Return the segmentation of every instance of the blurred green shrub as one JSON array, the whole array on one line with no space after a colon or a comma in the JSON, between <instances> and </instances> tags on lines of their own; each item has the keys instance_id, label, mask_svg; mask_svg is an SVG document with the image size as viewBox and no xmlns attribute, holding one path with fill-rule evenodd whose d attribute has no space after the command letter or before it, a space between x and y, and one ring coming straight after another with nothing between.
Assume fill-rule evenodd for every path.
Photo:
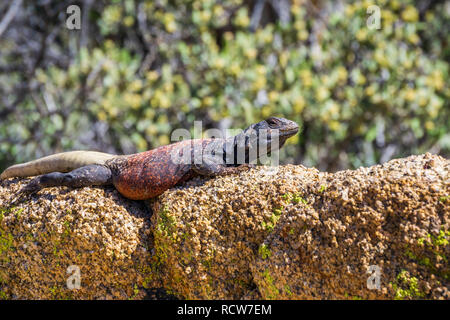
<instances>
[{"instance_id":1,"label":"blurred green shrub","mask_svg":"<svg viewBox=\"0 0 450 320\"><path fill-rule=\"evenodd\" d=\"M0 120L0 168L11 162L22 161L53 152L77 148L122 153L142 151L170 142L171 130L181 127L192 128L194 120L203 120L206 127L226 127L241 128L272 115L287 117L302 125L302 133L289 141L282 155L283 161L314 165L325 171L369 165L395 157L428 151L449 155L450 150L449 65L449 5L444 2L424 9L421 1L317 1L295 0L291 2L289 23L281 23L268 2L265 8L265 17L254 31L250 28L253 2L240 0L164 0L152 1L122 0L90 7L88 45L77 50L76 39L80 35L60 27L59 43L49 44L49 50L56 52L75 47L64 65L48 62L38 66L31 78L24 79L19 71L0 75L0 84L6 88L21 81L32 83L23 100ZM372 3L381 7L381 29L369 29L366 24L368 16L367 9ZM0 38L0 47L10 48L0 57L0 65L21 58L14 56L15 43ZM29 8L40 5L28 2ZM65 18L55 14L56 21Z\"/></svg>"}]
</instances>

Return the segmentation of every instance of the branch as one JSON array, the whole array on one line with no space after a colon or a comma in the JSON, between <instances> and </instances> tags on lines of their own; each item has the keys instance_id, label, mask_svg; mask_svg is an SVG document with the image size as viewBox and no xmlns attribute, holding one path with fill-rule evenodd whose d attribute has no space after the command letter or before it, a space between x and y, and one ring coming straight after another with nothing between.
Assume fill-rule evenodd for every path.
<instances>
[{"instance_id":1,"label":"branch","mask_svg":"<svg viewBox=\"0 0 450 320\"><path fill-rule=\"evenodd\" d=\"M266 0L257 0L257 1L253 9L252 16L251 14L250 29L251 31L255 31L257 28L259 26Z\"/></svg>"},{"instance_id":2,"label":"branch","mask_svg":"<svg viewBox=\"0 0 450 320\"><path fill-rule=\"evenodd\" d=\"M278 16L281 25L285 25L289 23L290 21L290 1L288 0L270 0L270 3L274 9Z\"/></svg>"},{"instance_id":3,"label":"branch","mask_svg":"<svg viewBox=\"0 0 450 320\"><path fill-rule=\"evenodd\" d=\"M22 0L15 0L11 5L8 10L6 14L0 24L0 37L1 37L3 33L7 28L11 21L13 20L17 13L20 6L21 6Z\"/></svg>"}]
</instances>

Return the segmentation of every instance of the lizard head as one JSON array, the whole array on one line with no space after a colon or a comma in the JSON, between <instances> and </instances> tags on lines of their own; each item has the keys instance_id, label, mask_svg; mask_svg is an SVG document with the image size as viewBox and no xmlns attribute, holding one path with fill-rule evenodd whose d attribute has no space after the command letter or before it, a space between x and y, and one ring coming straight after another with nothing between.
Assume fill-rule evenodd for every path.
<instances>
[{"instance_id":1,"label":"lizard head","mask_svg":"<svg viewBox=\"0 0 450 320\"><path fill-rule=\"evenodd\" d=\"M290 120L282 118L272 117L252 125L247 128L240 134L234 137L234 149L244 151L246 156L246 161L251 160L254 156L250 156L250 150L256 151L258 155L255 156L259 158L263 153L268 154L281 148L288 138L296 134L299 130L298 124Z\"/></svg>"},{"instance_id":2,"label":"lizard head","mask_svg":"<svg viewBox=\"0 0 450 320\"><path fill-rule=\"evenodd\" d=\"M299 130L298 124L293 121L287 119L274 117L271 117L267 119L260 122L255 125L254 129L258 131L258 135L260 139L264 140L265 135L260 133L266 130L267 141L269 142L274 140L278 138L280 143L280 147L284 144L287 139L296 134Z\"/></svg>"},{"instance_id":3,"label":"lizard head","mask_svg":"<svg viewBox=\"0 0 450 320\"><path fill-rule=\"evenodd\" d=\"M257 140L260 147L266 145L268 152L273 151L282 147L288 138L296 134L299 130L298 124L293 121L287 119L274 117L271 117L267 119L252 125L244 131L247 134L256 134ZM250 147L251 139L246 143L246 148Z\"/></svg>"}]
</instances>

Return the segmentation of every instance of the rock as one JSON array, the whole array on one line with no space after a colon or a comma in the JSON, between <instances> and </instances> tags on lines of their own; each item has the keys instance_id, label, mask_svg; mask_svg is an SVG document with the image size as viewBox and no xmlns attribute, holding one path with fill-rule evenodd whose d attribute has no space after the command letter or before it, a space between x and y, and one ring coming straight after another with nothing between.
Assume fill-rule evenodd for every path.
<instances>
[{"instance_id":1,"label":"rock","mask_svg":"<svg viewBox=\"0 0 450 320\"><path fill-rule=\"evenodd\" d=\"M290 299L343 299L347 298L358 299L428 298L445 298L444 294L428 295L424 292L438 288L448 291L450 270L447 263L437 264L441 257L449 257L450 250L449 213L449 200L443 200L449 193L449 161L435 156L427 155L391 161L385 164L365 169L343 171L335 174L320 174L316 181L309 181L297 190L304 201L296 201L291 195L283 206L283 213L274 230L262 243L266 254L257 257L251 268L253 277L263 298ZM377 268L379 273L379 288L368 289L367 281ZM430 156L435 160L436 168L423 169ZM432 281L432 274L438 276Z\"/></svg>"},{"instance_id":2,"label":"rock","mask_svg":"<svg viewBox=\"0 0 450 320\"><path fill-rule=\"evenodd\" d=\"M96 188L70 189L64 187L47 189L34 196L28 197L11 205L11 201L17 192L28 180L13 179L1 182L0 189L0 298L23 299L116 299L141 298L146 295L144 288L154 286L150 264L152 245L150 229L149 211L143 203L126 200L111 188L104 189ZM77 276L78 271L80 276L80 289L70 290L67 284L76 286L76 279L70 276Z\"/></svg>"},{"instance_id":3,"label":"rock","mask_svg":"<svg viewBox=\"0 0 450 320\"><path fill-rule=\"evenodd\" d=\"M390 161L383 165L340 172L333 174L293 165L282 166L274 173L263 167L236 175L205 180L195 179L182 186L164 193L154 204L153 224L157 257L165 276L161 279L164 287L179 296L190 299L256 299L380 299L403 298L445 298L449 288L449 278L450 236L449 161L440 157L428 154ZM366 282L376 276L379 271L379 290L377 280ZM446 263L438 263L442 257Z\"/></svg>"},{"instance_id":4,"label":"rock","mask_svg":"<svg viewBox=\"0 0 450 320\"><path fill-rule=\"evenodd\" d=\"M157 199L141 202L124 199L112 188L51 188L12 203L18 189L28 181L13 179L0 182L0 298L25 299L29 298L52 299L56 298L111 299L144 298L149 289L163 288L166 292L179 298L196 299L413 299L421 298L448 299L450 292L449 274L450 238L450 178L449 171L450 161L435 155L426 154L391 161L382 165L332 173L327 173L297 165L288 165L275 168L259 167L239 174L210 179L198 178L167 191ZM67 268L72 265L80 266L81 286L78 290L67 289Z\"/></svg>"}]
</instances>

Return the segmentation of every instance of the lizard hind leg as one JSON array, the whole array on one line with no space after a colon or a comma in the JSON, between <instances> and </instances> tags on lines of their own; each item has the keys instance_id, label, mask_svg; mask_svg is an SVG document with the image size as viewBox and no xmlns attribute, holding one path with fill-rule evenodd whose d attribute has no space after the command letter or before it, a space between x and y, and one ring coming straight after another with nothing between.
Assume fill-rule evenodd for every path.
<instances>
[{"instance_id":1,"label":"lizard hind leg","mask_svg":"<svg viewBox=\"0 0 450 320\"><path fill-rule=\"evenodd\" d=\"M96 165L95 164L81 167L67 173L55 172L42 175L35 178L19 192L33 193L45 188L59 186L65 186L77 188L80 187L94 186L107 185L112 183L112 174L110 169L103 165Z\"/></svg>"}]
</instances>

